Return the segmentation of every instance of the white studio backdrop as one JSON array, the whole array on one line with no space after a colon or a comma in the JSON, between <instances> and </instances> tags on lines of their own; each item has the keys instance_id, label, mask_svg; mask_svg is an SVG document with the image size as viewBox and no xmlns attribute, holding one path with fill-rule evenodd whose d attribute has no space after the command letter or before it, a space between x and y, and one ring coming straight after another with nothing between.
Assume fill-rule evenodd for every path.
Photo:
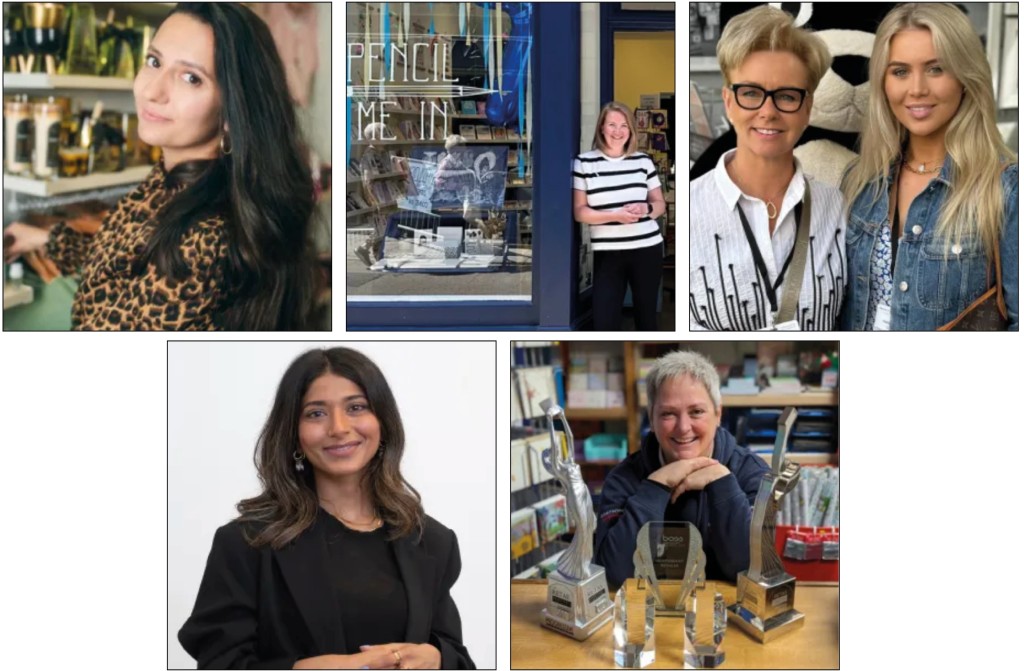
<instances>
[{"instance_id":1,"label":"white studio backdrop","mask_svg":"<svg viewBox=\"0 0 1024 671\"><path fill-rule=\"evenodd\" d=\"M215 530L236 516L235 503L260 491L253 461L255 442L272 405L277 386L288 365L300 354L312 348L343 346L362 351L380 367L397 400L407 436L402 472L421 495L425 511L458 535L463 570L452 591L462 619L464 643L479 668L495 667L495 453L495 344L491 342L192 342L168 342L168 668L195 668L195 662L179 644L176 633L191 613Z\"/></svg>"}]
</instances>

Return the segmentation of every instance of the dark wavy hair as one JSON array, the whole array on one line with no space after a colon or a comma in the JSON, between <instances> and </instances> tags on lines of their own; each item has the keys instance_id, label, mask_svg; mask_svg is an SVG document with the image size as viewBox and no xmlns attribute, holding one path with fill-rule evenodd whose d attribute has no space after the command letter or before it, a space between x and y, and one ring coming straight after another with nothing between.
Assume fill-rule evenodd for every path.
<instances>
[{"instance_id":1,"label":"dark wavy hair","mask_svg":"<svg viewBox=\"0 0 1024 671\"><path fill-rule=\"evenodd\" d=\"M295 471L293 453L299 449L299 423L303 398L314 380L328 372L351 380L364 392L370 409L380 424L382 447L363 472L364 484L370 490L371 502L388 528L391 539L414 533L422 534L424 513L418 492L405 480L400 471L405 439L403 426L394 396L380 369L366 356L354 349L338 348L309 350L291 363L280 382L272 409L259 437L255 451L254 460L263 490L258 496L240 501L236 507L243 522L247 540L254 547L268 544L278 550L296 538L314 523L319 505L312 467L300 472Z\"/></svg>"},{"instance_id":2,"label":"dark wavy hair","mask_svg":"<svg viewBox=\"0 0 1024 671\"><path fill-rule=\"evenodd\" d=\"M267 25L249 9L236 3L178 3L170 14L186 14L210 26L213 30L215 70L221 93L221 128L227 125L231 152L212 160L183 162L168 174L168 186L188 185L165 204L155 216L148 244L135 263L137 272L152 262L163 276L179 281L189 274L181 249L182 240L199 221L220 216L227 222L228 241L226 281L229 298L224 313L215 317L216 326L230 330L311 330L317 279L311 232L314 209L314 185L281 61Z\"/></svg>"}]
</instances>

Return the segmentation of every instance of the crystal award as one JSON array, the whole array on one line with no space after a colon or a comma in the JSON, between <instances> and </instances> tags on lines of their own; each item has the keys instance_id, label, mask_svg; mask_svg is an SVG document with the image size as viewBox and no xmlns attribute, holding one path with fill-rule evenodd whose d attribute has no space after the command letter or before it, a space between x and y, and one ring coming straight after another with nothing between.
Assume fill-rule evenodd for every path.
<instances>
[{"instance_id":1,"label":"crystal award","mask_svg":"<svg viewBox=\"0 0 1024 671\"><path fill-rule=\"evenodd\" d=\"M750 528L750 568L737 576L737 603L728 606L728 617L736 625L762 643L768 642L803 625L804 615L795 609L795 578L787 573L775 548L775 532L778 507L783 496L794 489L798 483L799 465L785 460L786 446L798 412L790 406L780 415L771 468L762 481L755 501Z\"/></svg>"},{"instance_id":2,"label":"crystal award","mask_svg":"<svg viewBox=\"0 0 1024 671\"><path fill-rule=\"evenodd\" d=\"M695 668L716 668L724 662L725 654L721 649L727 623L726 608L723 595L714 588L714 583L702 579L695 587L687 602L685 619L684 659L687 666Z\"/></svg>"},{"instance_id":3,"label":"crystal award","mask_svg":"<svg viewBox=\"0 0 1024 671\"><path fill-rule=\"evenodd\" d=\"M548 418L552 445L542 453L544 466L561 484L565 491L567 503L567 515L575 531L572 542L558 559L557 570L548 576L548 591L546 605L542 612L542 625L580 641L584 640L612 619L613 605L609 597L604 568L591 563L593 552L593 538L596 526L596 517L589 491L583 479L579 465L574 461L570 447L574 444L572 434L563 410L549 399L540 403ZM564 430L564 436L555 431L555 420L560 420Z\"/></svg>"},{"instance_id":4,"label":"crystal award","mask_svg":"<svg viewBox=\"0 0 1024 671\"><path fill-rule=\"evenodd\" d=\"M638 533L636 550L634 554L635 577L626 581L616 595L613 635L616 665L620 667L643 668L653 663L655 655L654 619L656 614L684 617L687 599L703 574L705 561L700 536L695 526L687 522L648 522L643 525Z\"/></svg>"}]
</instances>

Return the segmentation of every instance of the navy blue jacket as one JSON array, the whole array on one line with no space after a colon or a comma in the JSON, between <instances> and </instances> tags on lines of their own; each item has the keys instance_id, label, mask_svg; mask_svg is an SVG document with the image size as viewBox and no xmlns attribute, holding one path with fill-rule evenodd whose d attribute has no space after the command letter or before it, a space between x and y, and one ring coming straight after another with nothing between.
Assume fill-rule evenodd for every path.
<instances>
[{"instance_id":1,"label":"navy blue jacket","mask_svg":"<svg viewBox=\"0 0 1024 671\"><path fill-rule=\"evenodd\" d=\"M763 459L737 443L729 432L719 426L715 435L712 456L730 471L730 475L714 481L702 490L684 492L674 504L670 504L671 492L664 486L648 479L650 474L661 467L658 454L660 448L653 431L647 435L640 450L630 455L610 473L604 484L596 536L595 562L605 568L609 589L614 592L626 580L634 576L633 556L638 532L644 523L651 521L689 521L700 531L707 560L707 579L735 581L737 573L747 569L749 562L749 529L753 504L763 476L769 469Z\"/></svg>"}]
</instances>

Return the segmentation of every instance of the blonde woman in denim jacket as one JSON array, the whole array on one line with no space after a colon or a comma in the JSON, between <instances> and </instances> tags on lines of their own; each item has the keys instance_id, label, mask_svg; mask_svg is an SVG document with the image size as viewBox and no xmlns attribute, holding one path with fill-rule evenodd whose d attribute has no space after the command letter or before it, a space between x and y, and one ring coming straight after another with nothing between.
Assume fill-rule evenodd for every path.
<instances>
[{"instance_id":1,"label":"blonde woman in denim jacket","mask_svg":"<svg viewBox=\"0 0 1024 671\"><path fill-rule=\"evenodd\" d=\"M1015 156L1004 144L995 125L995 107L991 73L983 48L966 16L949 4L906 4L891 11L878 27L870 65L870 99L860 156L845 173L842 188L850 208L846 242L849 283L841 321L843 328L855 330L933 330L951 321L997 282L1001 283L1011 330L1018 330L1018 167ZM994 257L998 247L1002 273L996 278Z\"/></svg>"}]
</instances>

